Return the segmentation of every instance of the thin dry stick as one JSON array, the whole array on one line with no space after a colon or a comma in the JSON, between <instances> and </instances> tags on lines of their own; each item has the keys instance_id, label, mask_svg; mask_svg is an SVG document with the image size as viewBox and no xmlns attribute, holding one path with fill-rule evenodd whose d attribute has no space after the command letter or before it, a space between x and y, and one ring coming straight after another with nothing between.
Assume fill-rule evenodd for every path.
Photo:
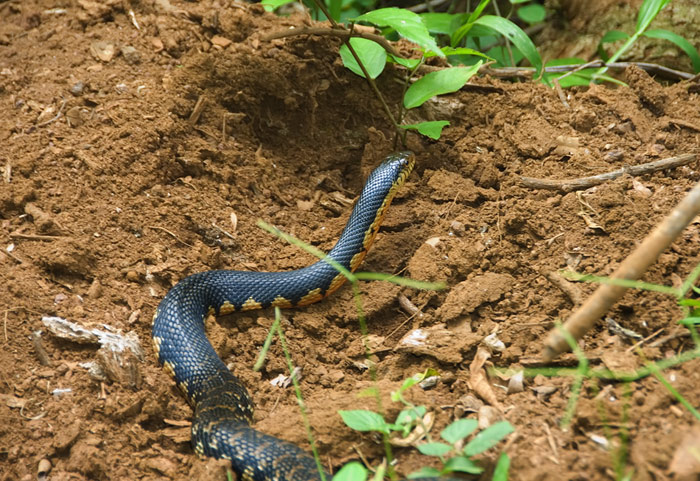
<instances>
[{"instance_id":1,"label":"thin dry stick","mask_svg":"<svg viewBox=\"0 0 700 481\"><path fill-rule=\"evenodd\" d=\"M610 278L617 279L638 280L659 256L700 212L700 181L691 190L686 196L676 207L644 240L622 263ZM610 284L601 284L596 290L572 315L562 327L575 339L579 340L612 306L625 292L627 288ZM550 334L545 344L543 356L545 362L551 362L555 357L569 349L569 345L559 329L553 329Z\"/></svg>"},{"instance_id":2,"label":"thin dry stick","mask_svg":"<svg viewBox=\"0 0 700 481\"><path fill-rule=\"evenodd\" d=\"M172 237L177 241L188 247L193 248L194 248L194 246L180 239L177 235L170 231L164 228L156 226L146 226L148 227L155 230L159 230L164 232L168 234Z\"/></svg>"},{"instance_id":3,"label":"thin dry stick","mask_svg":"<svg viewBox=\"0 0 700 481\"><path fill-rule=\"evenodd\" d=\"M32 234L14 233L10 233L10 239L28 240L45 241L52 241L62 239L66 236L54 235L44 235Z\"/></svg>"},{"instance_id":4,"label":"thin dry stick","mask_svg":"<svg viewBox=\"0 0 700 481\"><path fill-rule=\"evenodd\" d=\"M601 61L594 61L584 65L588 68L600 68L605 67L615 69L624 69L632 65L634 65L649 73L661 75L671 79L692 81L695 75L685 72L676 70L656 64L641 62L618 62L607 64ZM479 70L481 74L488 74L494 77L511 78L530 78L535 74L535 69L530 67L512 67L490 68L483 67ZM561 73L574 70L579 71L582 64L572 64L568 65L550 66L544 68L544 73Z\"/></svg>"},{"instance_id":5,"label":"thin dry stick","mask_svg":"<svg viewBox=\"0 0 700 481\"><path fill-rule=\"evenodd\" d=\"M637 176L677 167L693 162L697 159L697 154L683 154L679 156L668 158L633 166L626 166L620 169L610 172L594 176L567 180L554 180L525 177L521 177L522 184L526 187L536 189L556 190L564 192L569 192L579 190L583 190L615 179L625 174Z\"/></svg>"}]
</instances>

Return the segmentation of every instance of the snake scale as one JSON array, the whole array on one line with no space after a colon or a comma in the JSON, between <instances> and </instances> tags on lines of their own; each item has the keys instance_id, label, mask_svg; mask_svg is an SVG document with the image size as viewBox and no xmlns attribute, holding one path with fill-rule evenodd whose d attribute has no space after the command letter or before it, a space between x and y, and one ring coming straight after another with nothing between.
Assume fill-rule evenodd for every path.
<instances>
[{"instance_id":1,"label":"snake scale","mask_svg":"<svg viewBox=\"0 0 700 481\"><path fill-rule=\"evenodd\" d=\"M250 426L253 415L252 399L241 381L230 372L216 353L205 334L204 321L208 314L222 315L234 312L277 306L284 308L304 306L318 301L340 287L346 278L323 259L305 268L283 272L265 272L214 270L194 274L184 279L171 288L156 310L153 321L152 336L159 361L172 376L193 407L192 440L194 450L200 455L231 460L233 469L242 481L309 481L321 479L314 459L299 447L259 431ZM411 152L402 152L388 157L370 175L338 241L328 256L352 272L363 260L375 237L385 213L395 194L413 169L415 158Z\"/></svg>"}]
</instances>

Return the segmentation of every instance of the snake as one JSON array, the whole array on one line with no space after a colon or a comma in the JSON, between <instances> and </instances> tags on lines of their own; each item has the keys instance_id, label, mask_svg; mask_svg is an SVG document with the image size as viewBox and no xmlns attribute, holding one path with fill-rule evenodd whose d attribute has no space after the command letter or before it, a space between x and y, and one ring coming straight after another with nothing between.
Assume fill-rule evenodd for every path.
<instances>
[{"instance_id":1,"label":"snake","mask_svg":"<svg viewBox=\"0 0 700 481\"><path fill-rule=\"evenodd\" d=\"M318 301L338 289L347 278L324 258L307 267L291 271L269 272L226 270L212 270L193 274L180 281L169 290L155 311L152 328L152 338L159 362L172 377L194 410L191 431L192 448L200 456L230 460L234 471L242 481L313 481L322 479L315 459L298 446L262 432L251 426L253 418L253 401L245 386L224 364L206 337L205 320L209 315L220 315L275 306L282 308L302 307ZM352 272L359 266L374 240L390 203L415 166L415 155L409 151L391 154L370 174L338 240L326 256Z\"/></svg>"}]
</instances>

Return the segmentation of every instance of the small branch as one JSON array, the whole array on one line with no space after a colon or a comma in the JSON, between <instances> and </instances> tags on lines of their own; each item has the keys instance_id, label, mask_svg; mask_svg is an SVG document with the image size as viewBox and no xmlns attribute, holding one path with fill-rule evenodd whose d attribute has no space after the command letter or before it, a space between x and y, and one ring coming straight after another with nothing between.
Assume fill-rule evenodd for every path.
<instances>
[{"instance_id":1,"label":"small branch","mask_svg":"<svg viewBox=\"0 0 700 481\"><path fill-rule=\"evenodd\" d=\"M42 342L41 335L41 331L34 331L31 336L33 346L37 357L39 361L42 366L51 366L52 362L50 357L44 347Z\"/></svg>"},{"instance_id":2,"label":"small branch","mask_svg":"<svg viewBox=\"0 0 700 481\"><path fill-rule=\"evenodd\" d=\"M579 190L583 190L615 179L625 174L637 176L677 167L691 163L697 159L697 154L684 154L679 156L668 158L633 166L626 166L617 170L599 175L568 180L554 180L525 177L521 177L522 184L526 187L536 189L554 190L564 192L569 192Z\"/></svg>"},{"instance_id":3,"label":"small branch","mask_svg":"<svg viewBox=\"0 0 700 481\"><path fill-rule=\"evenodd\" d=\"M634 65L650 73L655 73L671 79L680 80L692 80L695 76L689 73L673 69L657 64L642 62L616 62L607 64L599 60L587 63L585 68L600 68L605 67L615 69L624 69L632 65ZM490 75L494 77L507 78L517 77L518 78L531 78L535 72L535 68L521 67L504 67L498 68L482 67L478 73ZM569 64L571 65L550 66L544 68L544 73L561 73L580 70L583 64Z\"/></svg>"},{"instance_id":4,"label":"small branch","mask_svg":"<svg viewBox=\"0 0 700 481\"><path fill-rule=\"evenodd\" d=\"M155 230L159 230L168 234L172 237L177 241L186 246L192 248L194 248L194 246L185 242L172 232L164 228L157 226L147 226L147 227Z\"/></svg>"},{"instance_id":5,"label":"small branch","mask_svg":"<svg viewBox=\"0 0 700 481\"><path fill-rule=\"evenodd\" d=\"M334 36L346 40L352 37L362 38L374 41L384 48L389 54L400 57L401 55L390 43L386 38L380 35L354 30L353 31L338 28L318 27L305 27L301 28L294 28L278 32L274 32L265 36L261 37L261 41L269 41L275 39L303 35Z\"/></svg>"},{"instance_id":6,"label":"small branch","mask_svg":"<svg viewBox=\"0 0 700 481\"><path fill-rule=\"evenodd\" d=\"M664 219L620 265L618 269L612 274L611 279L622 279L635 280L640 278L659 256L700 212L700 181L691 190L669 215ZM561 328L569 333L575 340L579 340L622 296L628 288L611 284L602 284L596 290L569 318ZM545 362L551 362L555 357L569 349L569 345L559 328L551 331L544 348L543 357Z\"/></svg>"},{"instance_id":7,"label":"small branch","mask_svg":"<svg viewBox=\"0 0 700 481\"><path fill-rule=\"evenodd\" d=\"M46 241L52 241L61 239L66 237L65 236L55 235L42 235L30 234L14 233L10 233L9 235L11 239L27 240Z\"/></svg>"}]
</instances>

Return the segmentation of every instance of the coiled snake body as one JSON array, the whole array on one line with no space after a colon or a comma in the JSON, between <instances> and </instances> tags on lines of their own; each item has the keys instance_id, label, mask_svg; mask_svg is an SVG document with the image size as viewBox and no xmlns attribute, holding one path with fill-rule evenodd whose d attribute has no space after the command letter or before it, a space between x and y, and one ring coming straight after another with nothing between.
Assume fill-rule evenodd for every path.
<instances>
[{"instance_id":1,"label":"coiled snake body","mask_svg":"<svg viewBox=\"0 0 700 481\"><path fill-rule=\"evenodd\" d=\"M173 377L195 409L192 427L192 443L197 454L231 460L234 471L244 481L308 481L321 479L312 457L297 446L260 432L250 426L253 414L252 399L240 380L228 370L206 338L203 319L210 313L221 315L236 311L257 309L275 306L286 308L303 306L318 301L340 287L345 279L334 267L322 260L306 268L286 272L208 271L189 276L174 286L159 305L153 319L152 336L159 361ZM408 151L390 156L371 173L337 243L327 256L353 272L362 261L375 237L386 210L398 189L414 167L414 155Z\"/></svg>"}]
</instances>

